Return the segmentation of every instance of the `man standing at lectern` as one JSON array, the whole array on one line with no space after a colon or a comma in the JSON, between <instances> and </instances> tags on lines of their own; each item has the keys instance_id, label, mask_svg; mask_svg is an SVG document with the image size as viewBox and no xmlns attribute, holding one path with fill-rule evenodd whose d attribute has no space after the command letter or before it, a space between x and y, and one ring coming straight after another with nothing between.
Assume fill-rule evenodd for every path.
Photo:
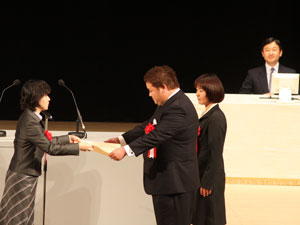
<instances>
[{"instance_id":1,"label":"man standing at lectern","mask_svg":"<svg viewBox=\"0 0 300 225\"><path fill-rule=\"evenodd\" d=\"M179 87L179 84L174 70L168 66L155 66L145 74L144 79L146 86L149 91L149 95L157 106L156 110L151 118L119 137L112 138L106 141L112 143L121 143L123 147L116 149L109 154L110 158L118 161L127 156L143 154L144 160L144 188L146 193L152 196L153 203L157 225L190 225L194 194L199 186L199 179L196 152L196 146L198 130L198 117L195 108L190 100Z\"/></svg>"},{"instance_id":2,"label":"man standing at lectern","mask_svg":"<svg viewBox=\"0 0 300 225\"><path fill-rule=\"evenodd\" d=\"M297 72L293 69L286 67L279 63L279 60L283 53L281 44L279 40L272 37L265 39L262 45L261 50L262 55L265 61L265 65L248 70L248 73L238 93L245 94L270 94L271 90L272 76L273 73L293 73Z\"/></svg>"}]
</instances>

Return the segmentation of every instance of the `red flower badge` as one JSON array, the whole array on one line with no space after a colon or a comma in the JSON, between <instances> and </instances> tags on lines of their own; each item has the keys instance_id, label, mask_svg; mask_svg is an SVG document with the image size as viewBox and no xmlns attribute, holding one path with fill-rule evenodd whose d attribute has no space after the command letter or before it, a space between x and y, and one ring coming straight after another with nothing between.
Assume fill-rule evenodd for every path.
<instances>
[{"instance_id":1,"label":"red flower badge","mask_svg":"<svg viewBox=\"0 0 300 225\"><path fill-rule=\"evenodd\" d=\"M149 150L148 151L147 157L150 158L154 158L158 157L156 155L156 147L153 148ZM145 128L145 134L149 134L151 131L155 129L154 125L150 123L148 123L148 124Z\"/></svg>"},{"instance_id":2,"label":"red flower badge","mask_svg":"<svg viewBox=\"0 0 300 225\"><path fill-rule=\"evenodd\" d=\"M52 141L52 133L47 130L45 130L45 134L48 140L51 141Z\"/></svg>"},{"instance_id":3,"label":"red flower badge","mask_svg":"<svg viewBox=\"0 0 300 225\"><path fill-rule=\"evenodd\" d=\"M197 136L199 136L201 132L201 129L199 125L198 130ZM198 152L198 139L197 137L196 148L196 152Z\"/></svg>"},{"instance_id":4,"label":"red flower badge","mask_svg":"<svg viewBox=\"0 0 300 225\"><path fill-rule=\"evenodd\" d=\"M145 128L145 133L148 134L153 130L155 129L154 125L150 123L148 123L148 124Z\"/></svg>"}]
</instances>

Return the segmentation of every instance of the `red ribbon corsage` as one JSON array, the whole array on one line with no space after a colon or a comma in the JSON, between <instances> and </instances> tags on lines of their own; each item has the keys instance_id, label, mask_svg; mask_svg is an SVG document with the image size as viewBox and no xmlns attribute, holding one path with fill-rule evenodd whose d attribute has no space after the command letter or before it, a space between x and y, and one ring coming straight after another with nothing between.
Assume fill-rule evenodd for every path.
<instances>
[{"instance_id":1,"label":"red ribbon corsage","mask_svg":"<svg viewBox=\"0 0 300 225\"><path fill-rule=\"evenodd\" d=\"M47 130L45 130L45 134L48 140L51 141L52 141L52 133Z\"/></svg>"},{"instance_id":2,"label":"red ribbon corsage","mask_svg":"<svg viewBox=\"0 0 300 225\"><path fill-rule=\"evenodd\" d=\"M196 152L198 152L198 137L197 138L196 145ZM198 135L199 136L201 132L201 129L199 125L198 130L197 137Z\"/></svg>"},{"instance_id":3,"label":"red ribbon corsage","mask_svg":"<svg viewBox=\"0 0 300 225\"><path fill-rule=\"evenodd\" d=\"M155 158L157 157L156 152L156 147L153 148L149 150L148 151L147 157L150 158ZM145 134L149 134L151 131L155 129L154 125L150 123L148 123L148 124L145 128Z\"/></svg>"},{"instance_id":4,"label":"red ribbon corsage","mask_svg":"<svg viewBox=\"0 0 300 225\"><path fill-rule=\"evenodd\" d=\"M155 129L154 125L150 123L148 123L148 124L145 128L145 133L148 134L153 130Z\"/></svg>"}]
</instances>

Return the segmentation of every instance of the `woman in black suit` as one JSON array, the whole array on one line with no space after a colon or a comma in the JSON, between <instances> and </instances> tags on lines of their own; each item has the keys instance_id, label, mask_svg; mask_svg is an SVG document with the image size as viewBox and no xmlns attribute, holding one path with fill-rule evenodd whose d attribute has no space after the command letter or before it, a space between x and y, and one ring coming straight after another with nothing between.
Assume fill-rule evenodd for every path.
<instances>
[{"instance_id":1,"label":"woman in black suit","mask_svg":"<svg viewBox=\"0 0 300 225\"><path fill-rule=\"evenodd\" d=\"M196 195L196 199L192 225L222 225L226 224L225 201L224 195L225 187L225 175L223 157L223 149L226 133L226 126L227 128L226 118L224 114L217 103L221 102L224 98L224 89L222 84L216 74L203 74L195 80L194 85L196 89L196 93L199 104L204 105L205 109L199 121L198 144L198 150L197 148L200 181L200 188Z\"/></svg>"},{"instance_id":2,"label":"woman in black suit","mask_svg":"<svg viewBox=\"0 0 300 225\"><path fill-rule=\"evenodd\" d=\"M0 205L0 225L20 224L25 225L34 224L34 205L38 178L41 174L41 160L45 152L51 155L79 155L79 150L87 151L93 149L91 145L86 143L80 142L80 139L71 135L66 135L52 138L50 133L46 133L41 121L42 119L41 112L48 109L50 99L48 95L50 92L50 87L45 81L39 80L29 80L22 86L20 104L22 109L24 110L19 119L17 125L14 142L14 154L11 160L5 181L5 186Z\"/></svg>"}]
</instances>

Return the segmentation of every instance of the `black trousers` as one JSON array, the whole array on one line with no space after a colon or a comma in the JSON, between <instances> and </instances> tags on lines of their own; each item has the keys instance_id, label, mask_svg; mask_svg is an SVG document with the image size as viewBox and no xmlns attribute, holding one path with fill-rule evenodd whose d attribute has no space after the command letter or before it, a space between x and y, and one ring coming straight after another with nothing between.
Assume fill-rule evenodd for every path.
<instances>
[{"instance_id":1,"label":"black trousers","mask_svg":"<svg viewBox=\"0 0 300 225\"><path fill-rule=\"evenodd\" d=\"M191 223L192 214L194 201L195 191L181 193L169 195L153 195L152 197L157 225L190 225Z\"/></svg>"}]
</instances>

